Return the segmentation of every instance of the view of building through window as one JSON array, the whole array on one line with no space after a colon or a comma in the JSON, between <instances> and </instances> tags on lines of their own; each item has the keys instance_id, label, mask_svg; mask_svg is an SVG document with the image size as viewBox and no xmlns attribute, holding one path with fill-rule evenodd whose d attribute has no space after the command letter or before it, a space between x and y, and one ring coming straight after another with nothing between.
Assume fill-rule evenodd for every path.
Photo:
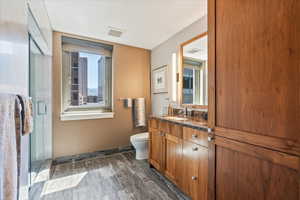
<instances>
[{"instance_id":1,"label":"view of building through window","mask_svg":"<svg viewBox=\"0 0 300 200\"><path fill-rule=\"evenodd\" d=\"M185 58L184 68L183 73L183 102L186 104L196 104L198 105L207 104L207 92L205 92L207 87L207 80L206 76L207 72L207 66L206 61L189 61L188 58Z\"/></svg>"},{"instance_id":2,"label":"view of building through window","mask_svg":"<svg viewBox=\"0 0 300 200\"><path fill-rule=\"evenodd\" d=\"M193 70L194 69L184 68L183 75L183 99L184 97L183 102L187 104L192 104L193 102Z\"/></svg>"},{"instance_id":3,"label":"view of building through window","mask_svg":"<svg viewBox=\"0 0 300 200\"><path fill-rule=\"evenodd\" d=\"M63 84L63 93L64 111L73 111L87 109L100 109L104 111L108 111L111 110L112 86L112 48L108 47L103 44L87 43L84 41L78 41L74 39L70 39L63 43L63 77L64 75Z\"/></svg>"},{"instance_id":4,"label":"view of building through window","mask_svg":"<svg viewBox=\"0 0 300 200\"><path fill-rule=\"evenodd\" d=\"M104 104L104 91L105 85L104 87L105 81L102 80L105 79L105 62L102 61L105 60L105 57L100 55L88 53L80 52L72 52L71 59L72 60L71 64L72 68L71 72L72 76L71 81L72 88L71 93L71 105L74 106L92 104Z\"/></svg>"}]
</instances>

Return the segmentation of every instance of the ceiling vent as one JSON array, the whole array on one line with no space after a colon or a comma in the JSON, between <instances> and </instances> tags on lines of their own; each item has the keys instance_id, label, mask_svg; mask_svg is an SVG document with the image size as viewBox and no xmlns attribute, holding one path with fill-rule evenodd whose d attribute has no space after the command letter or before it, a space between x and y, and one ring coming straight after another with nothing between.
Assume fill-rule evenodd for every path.
<instances>
[{"instance_id":1,"label":"ceiling vent","mask_svg":"<svg viewBox=\"0 0 300 200\"><path fill-rule=\"evenodd\" d=\"M192 49L187 51L188 53L193 54L197 53L198 52L203 50L198 48L194 48Z\"/></svg>"},{"instance_id":2,"label":"ceiling vent","mask_svg":"<svg viewBox=\"0 0 300 200\"><path fill-rule=\"evenodd\" d=\"M107 27L109 28L108 35L115 37L121 37L121 36L123 32L122 30L114 27Z\"/></svg>"}]
</instances>

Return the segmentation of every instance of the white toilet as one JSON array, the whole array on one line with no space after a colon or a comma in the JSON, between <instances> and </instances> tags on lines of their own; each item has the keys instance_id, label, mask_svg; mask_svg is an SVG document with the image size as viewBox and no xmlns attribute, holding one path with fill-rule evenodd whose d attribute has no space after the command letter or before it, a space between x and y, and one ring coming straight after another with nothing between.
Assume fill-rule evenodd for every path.
<instances>
[{"instance_id":1,"label":"white toilet","mask_svg":"<svg viewBox=\"0 0 300 200\"><path fill-rule=\"evenodd\" d=\"M136 151L136 159L139 160L147 159L148 157L148 149L149 133L147 132L143 133L141 133L133 135L130 138L130 140Z\"/></svg>"}]
</instances>

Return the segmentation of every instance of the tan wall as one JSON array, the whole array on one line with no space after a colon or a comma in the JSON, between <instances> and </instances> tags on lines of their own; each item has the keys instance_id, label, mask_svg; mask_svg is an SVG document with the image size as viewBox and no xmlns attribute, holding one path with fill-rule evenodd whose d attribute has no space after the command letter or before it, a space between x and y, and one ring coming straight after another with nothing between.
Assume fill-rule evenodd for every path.
<instances>
[{"instance_id":1,"label":"tan wall","mask_svg":"<svg viewBox=\"0 0 300 200\"><path fill-rule=\"evenodd\" d=\"M53 35L53 157L55 158L68 155L72 155L100 150L109 149L122 146L126 146L130 144L130 136L134 133L142 131L134 129L132 121L132 109L124 108L122 101L118 101L119 98L128 98L142 97L146 98L147 112L147 117L150 111L151 102L150 97L150 51L143 49L117 44L109 43L114 45L113 61L114 73L114 86L113 90L114 94L114 107L115 117L111 119L80 120L78 121L60 121L61 91L61 37L62 33L54 32Z\"/></svg>"}]
</instances>

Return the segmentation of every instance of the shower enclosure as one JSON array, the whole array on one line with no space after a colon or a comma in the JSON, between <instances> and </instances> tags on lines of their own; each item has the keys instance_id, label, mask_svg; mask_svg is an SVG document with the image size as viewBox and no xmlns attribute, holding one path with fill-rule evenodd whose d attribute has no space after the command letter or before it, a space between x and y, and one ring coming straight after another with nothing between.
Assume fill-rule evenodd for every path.
<instances>
[{"instance_id":1,"label":"shower enclosure","mask_svg":"<svg viewBox=\"0 0 300 200\"><path fill-rule=\"evenodd\" d=\"M52 87L51 56L47 55L49 48L41 30L38 26L30 11L29 12L29 75L29 93L32 99L33 105L33 131L30 135L30 140L29 147L30 151L29 168L30 169L29 176L29 182L31 186L38 181L37 178L38 173L45 162L52 157L52 114L51 116Z\"/></svg>"}]
</instances>

